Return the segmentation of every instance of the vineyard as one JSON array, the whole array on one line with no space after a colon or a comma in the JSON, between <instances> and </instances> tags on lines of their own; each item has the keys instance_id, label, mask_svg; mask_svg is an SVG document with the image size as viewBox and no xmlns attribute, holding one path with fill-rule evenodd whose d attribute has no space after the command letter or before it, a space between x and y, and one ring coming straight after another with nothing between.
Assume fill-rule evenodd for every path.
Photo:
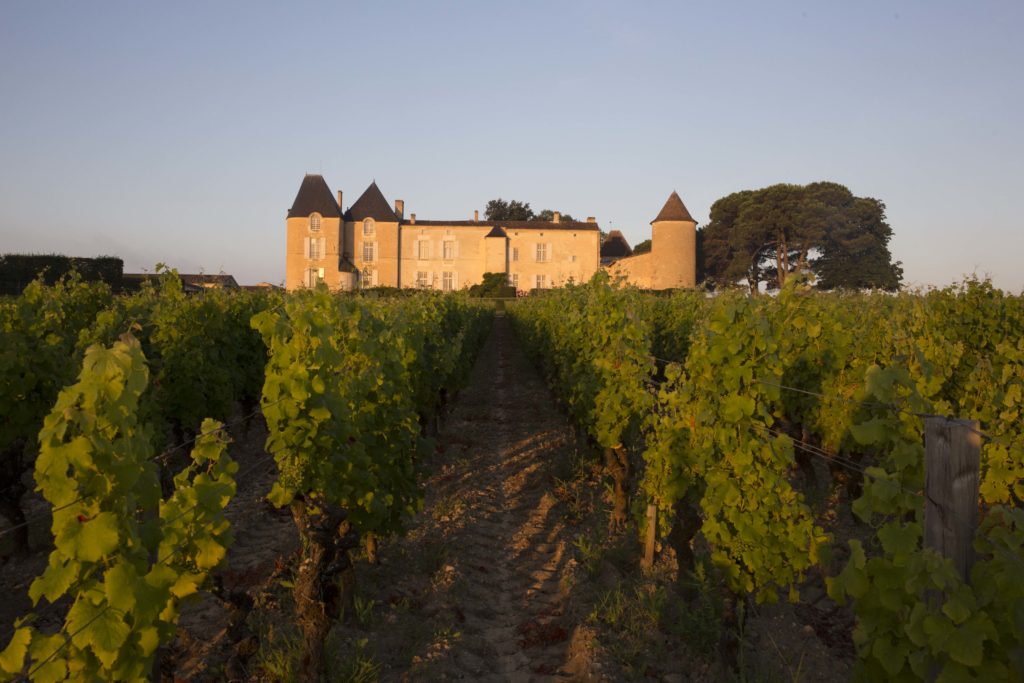
<instances>
[{"instance_id":1,"label":"vineyard","mask_svg":"<svg viewBox=\"0 0 1024 683\"><path fill-rule=\"evenodd\" d=\"M497 675L674 680L652 652L679 653L691 678L703 661L742 678L753 615L770 605L814 602L851 621L837 639L850 646L852 676L862 680L1017 680L1024 677L1024 444L1020 432L1024 379L1024 301L977 281L921 294L822 294L792 278L776 296L649 294L611 284L603 277L508 304L496 324L492 307L460 295L340 296L321 289L290 294L212 291L187 297L173 272L127 297L70 276L52 286L34 283L20 296L0 301L0 513L9 522L0 535L12 555L49 554L27 591L33 607L1 630L0 673L5 680L150 680L181 650L181 623L199 600L216 599L251 633L266 593L293 630L284 660L271 655L272 627L247 640L245 680L382 678ZM955 417L981 449L967 570L929 541L930 469L926 468L926 424ZM264 592L232 590L237 535L253 533L231 508L260 481L269 487L255 497L287 515L295 551L258 579ZM394 634L425 620L437 625L429 644L404 660ZM232 446L256 425L265 439L258 453L241 458ZM547 384L529 385L529 370L513 359L522 350ZM643 613L633 610L621 589L634 576ZM53 540L40 545L31 532L49 526ZM667 624L669 614L688 625L680 630Z\"/></svg>"},{"instance_id":2,"label":"vineyard","mask_svg":"<svg viewBox=\"0 0 1024 683\"><path fill-rule=\"evenodd\" d=\"M656 299L596 282L516 306L512 316L528 349L536 354L556 393L589 437L605 451L615 482L613 525L631 512L639 529L647 503L657 506L660 536L674 547L682 580L697 570L695 548L705 553L728 594L725 619L739 620L746 601L801 600L800 588L811 573L824 574L832 600L851 603L857 620L852 636L859 660L857 674L865 679L1016 680L1024 676L1024 634L1019 617L1024 604L1021 498L1024 455L1020 418L1024 373L1024 302L978 282L922 295L821 295L792 280L778 296L753 298L726 293L711 300L687 293ZM960 575L951 561L924 546L924 419L948 415L980 422L980 522L972 543L977 557L969 576ZM839 484L860 525L860 537L838 539L820 524L826 507L810 498L825 476Z\"/></svg>"},{"instance_id":3,"label":"vineyard","mask_svg":"<svg viewBox=\"0 0 1024 683\"><path fill-rule=\"evenodd\" d=\"M20 617L0 658L0 670L8 677L24 676L30 680L148 680L159 648L173 638L181 603L210 583L212 571L221 565L233 536L224 512L245 472L227 456L227 418L236 405L246 413L237 423L262 415L268 427L267 452L279 471L269 499L277 507L289 506L303 550L295 585L295 617L304 634L303 673L312 680L320 669L328 615L352 598L347 550L396 532L420 505L416 459L430 443L429 426L446 396L462 383L489 328L490 311L464 299L421 296L393 300L341 299L322 290L290 295L212 292L187 298L176 275L168 272L157 285L130 297L112 297L106 287L67 279L50 288L34 282L21 297L3 303L2 401L7 418L0 436L7 473L6 510L17 510L25 473L33 468L36 488L52 506L53 549L45 569L29 588L34 611ZM30 520L13 511L5 533L23 547ZM63 624L54 634L34 627L42 612L64 611ZM330 585L347 583L332 600Z\"/></svg>"}]
</instances>

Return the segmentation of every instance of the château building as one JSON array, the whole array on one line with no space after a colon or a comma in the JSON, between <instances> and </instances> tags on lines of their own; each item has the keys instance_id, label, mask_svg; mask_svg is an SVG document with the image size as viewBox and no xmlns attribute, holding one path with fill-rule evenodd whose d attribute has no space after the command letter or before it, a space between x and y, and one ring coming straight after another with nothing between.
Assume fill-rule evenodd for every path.
<instances>
[{"instance_id":1,"label":"ch\u00e2teau building","mask_svg":"<svg viewBox=\"0 0 1024 683\"><path fill-rule=\"evenodd\" d=\"M476 210L470 220L417 220L415 212L406 216L402 199L390 205L374 181L346 211L341 190L334 195L321 175L306 174L286 218L286 289L293 290L325 282L331 289L383 286L453 291L481 282L485 273L505 273L512 287L524 291L561 286L570 281L585 282L601 267L600 229L594 217L582 222L562 220L556 211L551 221L481 221ZM643 287L657 289L694 285L695 224L682 206L682 215L672 202L682 203L674 192L654 225L652 253L615 260L608 269ZM644 259L660 249L658 260Z\"/></svg>"},{"instance_id":2,"label":"ch\u00e2teau building","mask_svg":"<svg viewBox=\"0 0 1024 683\"><path fill-rule=\"evenodd\" d=\"M696 223L678 195L674 190L652 224L651 251L640 254L634 254L620 232L612 231L602 248L602 264L612 276L624 278L627 282L643 289L659 290L681 288L692 288L696 286Z\"/></svg>"}]
</instances>

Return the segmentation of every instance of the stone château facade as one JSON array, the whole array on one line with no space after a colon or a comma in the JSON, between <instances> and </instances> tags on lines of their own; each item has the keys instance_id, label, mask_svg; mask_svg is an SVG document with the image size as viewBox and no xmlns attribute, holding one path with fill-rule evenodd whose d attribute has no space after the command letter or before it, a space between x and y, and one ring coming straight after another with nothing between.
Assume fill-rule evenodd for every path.
<instances>
[{"instance_id":1,"label":"stone ch\u00e2teau facade","mask_svg":"<svg viewBox=\"0 0 1024 683\"><path fill-rule=\"evenodd\" d=\"M333 289L379 286L457 290L481 282L485 272L506 273L510 284L520 291L560 286L570 281L585 282L600 268L600 228L593 217L584 222L562 221L557 211L552 221L481 221L477 211L471 220L417 220L415 212L406 217L402 199L389 204L374 181L346 211L341 190L334 196L321 175L306 175L286 218L286 289L293 290L324 282ZM678 210L669 211L669 220L662 217L679 196L674 193L654 224L653 248L660 255L656 261L642 258L655 253L617 259L608 269L645 288L694 286L695 225L683 206L686 221L680 222Z\"/></svg>"}]
</instances>

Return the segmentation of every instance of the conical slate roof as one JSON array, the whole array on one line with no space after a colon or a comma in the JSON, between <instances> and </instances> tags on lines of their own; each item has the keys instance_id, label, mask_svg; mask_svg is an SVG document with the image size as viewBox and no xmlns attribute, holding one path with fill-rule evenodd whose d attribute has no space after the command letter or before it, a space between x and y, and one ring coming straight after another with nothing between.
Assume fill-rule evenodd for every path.
<instances>
[{"instance_id":1,"label":"conical slate roof","mask_svg":"<svg viewBox=\"0 0 1024 683\"><path fill-rule=\"evenodd\" d=\"M695 222L677 193L674 190L658 215L652 223L663 221L688 221Z\"/></svg>"},{"instance_id":2,"label":"conical slate roof","mask_svg":"<svg viewBox=\"0 0 1024 683\"><path fill-rule=\"evenodd\" d=\"M375 182L371 184L349 209L344 215L345 221L361 221L367 218L371 218L377 221L395 222L399 220L394 211L377 186Z\"/></svg>"},{"instance_id":3,"label":"conical slate roof","mask_svg":"<svg viewBox=\"0 0 1024 683\"><path fill-rule=\"evenodd\" d=\"M288 217L306 217L315 212L327 218L337 218L341 215L340 208L323 177L317 174L306 174L299 189L292 206L288 212Z\"/></svg>"},{"instance_id":4,"label":"conical slate roof","mask_svg":"<svg viewBox=\"0 0 1024 683\"><path fill-rule=\"evenodd\" d=\"M507 234L503 228L497 225L495 225L489 233L484 238L506 238Z\"/></svg>"},{"instance_id":5,"label":"conical slate roof","mask_svg":"<svg viewBox=\"0 0 1024 683\"><path fill-rule=\"evenodd\" d=\"M632 250L624 236L619 230L612 230L607 236L600 246L600 258L620 258L632 255Z\"/></svg>"}]
</instances>

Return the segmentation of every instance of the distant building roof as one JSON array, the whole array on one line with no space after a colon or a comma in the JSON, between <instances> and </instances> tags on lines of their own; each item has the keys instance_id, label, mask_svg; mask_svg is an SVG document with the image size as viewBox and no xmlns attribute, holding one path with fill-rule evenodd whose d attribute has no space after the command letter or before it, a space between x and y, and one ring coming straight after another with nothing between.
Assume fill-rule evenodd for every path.
<instances>
[{"instance_id":1,"label":"distant building roof","mask_svg":"<svg viewBox=\"0 0 1024 683\"><path fill-rule=\"evenodd\" d=\"M228 274L179 274L180 279L185 283L206 288L239 289L239 285L233 276Z\"/></svg>"},{"instance_id":2,"label":"distant building roof","mask_svg":"<svg viewBox=\"0 0 1024 683\"><path fill-rule=\"evenodd\" d=\"M617 230L612 230L601 244L600 251L600 256L602 259L609 258L619 258L631 256L633 251L621 231Z\"/></svg>"},{"instance_id":3,"label":"distant building roof","mask_svg":"<svg viewBox=\"0 0 1024 683\"><path fill-rule=\"evenodd\" d=\"M532 230L564 230L587 231L598 231L600 226L595 222L576 222L562 221L558 222L537 220L523 221L491 221L485 220L481 221L463 220L418 220L414 223L408 220L403 220L401 225L414 227L419 226L486 227L500 227L506 230L512 229L517 230L527 229Z\"/></svg>"},{"instance_id":4,"label":"distant building roof","mask_svg":"<svg viewBox=\"0 0 1024 683\"><path fill-rule=\"evenodd\" d=\"M307 217L313 213L320 213L323 217L336 218L341 216L340 208L323 177L317 174L306 174L299 189L292 206L288 212L288 218Z\"/></svg>"},{"instance_id":5,"label":"distant building roof","mask_svg":"<svg viewBox=\"0 0 1024 683\"><path fill-rule=\"evenodd\" d=\"M673 191L657 217L651 222L670 221L688 221L695 222L682 201L677 192Z\"/></svg>"},{"instance_id":6,"label":"distant building roof","mask_svg":"<svg viewBox=\"0 0 1024 683\"><path fill-rule=\"evenodd\" d=\"M374 221L395 222L400 220L383 195L374 181L345 213L344 217L346 221L361 221L371 217Z\"/></svg>"},{"instance_id":7,"label":"distant building roof","mask_svg":"<svg viewBox=\"0 0 1024 683\"><path fill-rule=\"evenodd\" d=\"M254 285L241 285L240 288L244 290L251 291L284 290L284 288L279 285L267 282L261 282Z\"/></svg>"}]
</instances>

